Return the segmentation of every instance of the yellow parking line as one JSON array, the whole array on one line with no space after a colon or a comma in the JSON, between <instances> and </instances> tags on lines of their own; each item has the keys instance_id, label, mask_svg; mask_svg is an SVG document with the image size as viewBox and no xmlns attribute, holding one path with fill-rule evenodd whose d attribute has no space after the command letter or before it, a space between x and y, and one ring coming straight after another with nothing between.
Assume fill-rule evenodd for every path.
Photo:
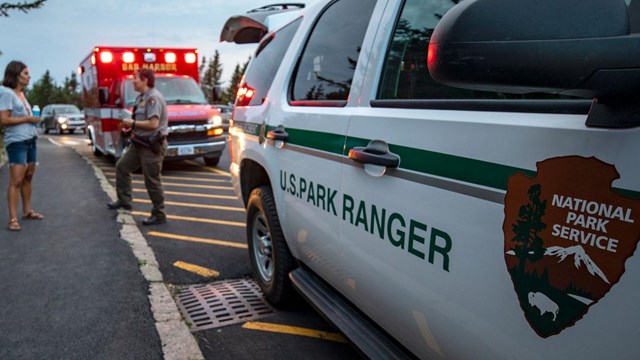
<instances>
[{"instance_id":1,"label":"yellow parking line","mask_svg":"<svg viewBox=\"0 0 640 360\"><path fill-rule=\"evenodd\" d=\"M192 188L214 189L217 190L233 190L233 187L229 186L220 186L204 185L190 184L180 183L166 182L162 181L162 185L165 186L174 186ZM137 184L144 184L144 180L132 180L132 183ZM108 178L109 181L115 182L115 178Z\"/></svg>"},{"instance_id":2,"label":"yellow parking line","mask_svg":"<svg viewBox=\"0 0 640 360\"><path fill-rule=\"evenodd\" d=\"M191 181L209 182L220 183L227 183L230 181L227 179L212 179L193 177L170 176L168 176L162 175L161 178L164 179L180 180ZM104 172L105 175L114 176L115 176L116 172ZM141 177L142 177L142 174L133 174L136 178Z\"/></svg>"},{"instance_id":3,"label":"yellow parking line","mask_svg":"<svg viewBox=\"0 0 640 360\"><path fill-rule=\"evenodd\" d=\"M231 211L237 211L242 212L246 210L241 207L220 206L216 205L211 205L191 203L175 202L169 201L165 201L165 205L169 205L186 207L201 208L220 210ZM138 199L134 199L134 202L145 203L151 203L151 200Z\"/></svg>"},{"instance_id":4,"label":"yellow parking line","mask_svg":"<svg viewBox=\"0 0 640 360\"><path fill-rule=\"evenodd\" d=\"M218 240L187 236L158 232L154 231L150 231L147 235L166 238L177 240L186 241L216 245L246 249L248 248L247 244Z\"/></svg>"},{"instance_id":5,"label":"yellow parking line","mask_svg":"<svg viewBox=\"0 0 640 360\"><path fill-rule=\"evenodd\" d=\"M217 195L197 193L183 192L169 191L165 191L163 192L167 195L176 195L183 196L202 197L207 198L226 199L235 200L239 199L235 196L223 195ZM134 188L133 191L136 192L147 193L147 190L143 188Z\"/></svg>"},{"instance_id":6,"label":"yellow parking line","mask_svg":"<svg viewBox=\"0 0 640 360\"><path fill-rule=\"evenodd\" d=\"M230 177L230 173L223 171L213 167L204 166L196 162L189 160L185 161L190 164L198 166L212 172Z\"/></svg>"},{"instance_id":7,"label":"yellow parking line","mask_svg":"<svg viewBox=\"0 0 640 360\"><path fill-rule=\"evenodd\" d=\"M230 177L230 174L228 174L222 171L219 171L219 173L215 172L210 172L210 170L202 165L198 164L195 165L198 165L202 170L206 170L204 171L196 171L174 170L170 170L171 173L192 174L204 175L214 177L224 176L225 177Z\"/></svg>"},{"instance_id":8,"label":"yellow parking line","mask_svg":"<svg viewBox=\"0 0 640 360\"><path fill-rule=\"evenodd\" d=\"M196 265L187 263L180 261L176 261L172 265L179 268L199 275L205 277L217 277L221 274L214 270L203 267Z\"/></svg>"},{"instance_id":9,"label":"yellow parking line","mask_svg":"<svg viewBox=\"0 0 640 360\"><path fill-rule=\"evenodd\" d=\"M170 219L188 221L196 222L209 223L224 225L240 227L245 227L245 224L240 222L222 221L224 220L206 219L200 218L188 217L173 215L167 215L167 218ZM151 214L147 212L133 211L130 213L133 215L149 216Z\"/></svg>"},{"instance_id":10,"label":"yellow parking line","mask_svg":"<svg viewBox=\"0 0 640 360\"><path fill-rule=\"evenodd\" d=\"M273 332L304 336L326 340L343 343L347 343L347 341L341 334L322 331L299 327L276 324L257 322L247 322L241 327L248 329Z\"/></svg>"}]
</instances>

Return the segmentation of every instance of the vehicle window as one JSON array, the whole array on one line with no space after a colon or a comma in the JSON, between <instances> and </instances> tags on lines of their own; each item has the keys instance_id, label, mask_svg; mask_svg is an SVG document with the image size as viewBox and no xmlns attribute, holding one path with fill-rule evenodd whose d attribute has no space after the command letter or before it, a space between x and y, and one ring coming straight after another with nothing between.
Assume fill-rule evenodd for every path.
<instances>
[{"instance_id":1,"label":"vehicle window","mask_svg":"<svg viewBox=\"0 0 640 360\"><path fill-rule=\"evenodd\" d=\"M298 101L337 100L346 101L350 92L350 88L364 37L371 15L376 4L376 0L342 0L334 3L326 9L314 26L299 61L292 89L292 101Z\"/></svg>"},{"instance_id":2,"label":"vehicle window","mask_svg":"<svg viewBox=\"0 0 640 360\"><path fill-rule=\"evenodd\" d=\"M165 98L167 104L206 104L207 102L201 89L193 79L188 77L155 77L155 87ZM124 81L125 106L133 106L138 93L133 89L133 79L128 79Z\"/></svg>"},{"instance_id":3,"label":"vehicle window","mask_svg":"<svg viewBox=\"0 0 640 360\"><path fill-rule=\"evenodd\" d=\"M237 98L237 106L257 106L262 104L266 98L270 87L276 74L277 70L286 51L301 22L301 17L284 27L273 34L269 35L262 40L245 74L245 79Z\"/></svg>"},{"instance_id":4,"label":"vehicle window","mask_svg":"<svg viewBox=\"0 0 640 360\"><path fill-rule=\"evenodd\" d=\"M56 108L56 111L59 113L66 113L75 114L80 113L80 111L77 107L73 106L64 106Z\"/></svg>"},{"instance_id":5,"label":"vehicle window","mask_svg":"<svg viewBox=\"0 0 640 360\"><path fill-rule=\"evenodd\" d=\"M526 94L522 95L460 89L441 84L432 79L427 66L427 53L429 41L436 25L446 12L454 6L459 1L443 0L406 0L400 16L397 21L384 66L382 76L377 95L377 99L526 99L547 99L551 98L566 99L570 97L547 94Z\"/></svg>"}]
</instances>

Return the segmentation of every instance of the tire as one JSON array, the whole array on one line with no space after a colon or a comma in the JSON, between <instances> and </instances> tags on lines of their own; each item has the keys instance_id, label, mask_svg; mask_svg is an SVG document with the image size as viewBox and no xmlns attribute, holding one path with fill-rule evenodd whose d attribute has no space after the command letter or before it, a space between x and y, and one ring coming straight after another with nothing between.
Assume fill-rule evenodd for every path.
<instances>
[{"instance_id":1,"label":"tire","mask_svg":"<svg viewBox=\"0 0 640 360\"><path fill-rule=\"evenodd\" d=\"M44 134L48 134L49 132L49 128L45 127L44 130Z\"/></svg>"},{"instance_id":2,"label":"tire","mask_svg":"<svg viewBox=\"0 0 640 360\"><path fill-rule=\"evenodd\" d=\"M292 302L296 294L289 278L289 273L296 268L296 263L288 248L279 222L272 191L269 186L262 186L253 190L250 194L247 209L247 238L253 276L262 290L266 298L274 305L286 305Z\"/></svg>"},{"instance_id":3,"label":"tire","mask_svg":"<svg viewBox=\"0 0 640 360\"><path fill-rule=\"evenodd\" d=\"M203 157L204 161L207 166L215 166L219 163L220 157Z\"/></svg>"}]
</instances>

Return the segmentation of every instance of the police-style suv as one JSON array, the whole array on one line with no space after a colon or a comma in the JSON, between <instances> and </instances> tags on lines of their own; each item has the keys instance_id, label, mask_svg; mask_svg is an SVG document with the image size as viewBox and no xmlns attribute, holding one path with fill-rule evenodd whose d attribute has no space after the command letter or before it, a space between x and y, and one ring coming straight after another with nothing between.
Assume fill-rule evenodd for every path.
<instances>
[{"instance_id":1,"label":"police-style suv","mask_svg":"<svg viewBox=\"0 0 640 360\"><path fill-rule=\"evenodd\" d=\"M639 0L318 0L280 29L266 29L251 21L223 33L223 39L242 42L261 39L238 92L230 132L233 183L246 205L249 252L255 277L271 302L289 302L296 289L330 319L370 358L390 358L406 356L440 359L640 359L640 255L635 254L640 235L640 71Z\"/></svg>"}]
</instances>

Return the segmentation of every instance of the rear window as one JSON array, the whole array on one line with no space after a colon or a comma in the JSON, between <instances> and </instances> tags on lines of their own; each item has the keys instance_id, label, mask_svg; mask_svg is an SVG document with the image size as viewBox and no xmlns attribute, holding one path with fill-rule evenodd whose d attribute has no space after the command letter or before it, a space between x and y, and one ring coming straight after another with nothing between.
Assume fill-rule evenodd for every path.
<instances>
[{"instance_id":1,"label":"rear window","mask_svg":"<svg viewBox=\"0 0 640 360\"><path fill-rule=\"evenodd\" d=\"M262 104L266 98L269 90L284 56L301 22L301 17L281 29L262 40L245 74L245 78L244 82L240 88L242 95L238 96L236 104L239 106L257 106Z\"/></svg>"}]
</instances>

